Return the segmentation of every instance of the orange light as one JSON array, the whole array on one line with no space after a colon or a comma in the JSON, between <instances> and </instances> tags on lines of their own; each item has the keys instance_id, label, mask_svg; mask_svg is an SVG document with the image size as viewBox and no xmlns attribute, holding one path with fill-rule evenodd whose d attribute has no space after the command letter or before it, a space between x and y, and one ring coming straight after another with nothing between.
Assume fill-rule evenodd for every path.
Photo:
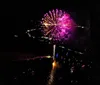
<instances>
[{"instance_id":1,"label":"orange light","mask_svg":"<svg viewBox=\"0 0 100 85\"><path fill-rule=\"evenodd\" d=\"M57 66L57 64L55 60L52 64L53 66L53 68Z\"/></svg>"}]
</instances>

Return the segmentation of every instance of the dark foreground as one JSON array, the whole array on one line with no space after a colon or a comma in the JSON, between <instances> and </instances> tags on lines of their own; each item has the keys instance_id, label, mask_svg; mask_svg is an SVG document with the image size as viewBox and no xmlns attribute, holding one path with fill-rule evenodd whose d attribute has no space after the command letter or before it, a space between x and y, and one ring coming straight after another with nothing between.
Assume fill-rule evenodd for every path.
<instances>
[{"instance_id":1,"label":"dark foreground","mask_svg":"<svg viewBox=\"0 0 100 85\"><path fill-rule=\"evenodd\" d=\"M22 61L14 61L4 62L7 64L3 64L1 65L0 76L0 85L48 85L49 76L52 68L52 60L50 59L35 59L37 60L32 60L26 61L28 60ZM57 69L54 75L53 75L54 77L52 85L88 85L93 84L93 80L88 76L88 72L85 70L81 71L77 70L78 68L76 70L76 72L72 73L70 73L70 69L68 65L68 63L64 64L61 64L61 68Z\"/></svg>"}]
</instances>

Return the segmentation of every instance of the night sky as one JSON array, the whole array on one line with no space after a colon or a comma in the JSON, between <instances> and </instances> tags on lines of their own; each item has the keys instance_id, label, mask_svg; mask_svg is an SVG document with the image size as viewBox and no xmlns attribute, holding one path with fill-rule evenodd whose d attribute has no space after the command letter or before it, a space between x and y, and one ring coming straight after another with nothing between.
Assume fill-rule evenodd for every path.
<instances>
[{"instance_id":1,"label":"night sky","mask_svg":"<svg viewBox=\"0 0 100 85\"><path fill-rule=\"evenodd\" d=\"M29 4L23 4L25 3L16 6L15 8L14 3L12 7L6 7L6 9L1 11L3 13L0 17L0 53L2 57L1 56L1 60L9 60L13 59L14 54L15 56L21 53L31 53L34 55L45 55L49 54L52 55L52 44L48 45L49 44L40 43L39 41L30 39L29 38L25 33L27 29L30 29L33 25L37 26L37 24L40 20L44 13L48 12L48 10L51 10L57 8L67 10L69 11L73 18L76 22L77 23L82 25L86 25L86 20L91 20L91 15L93 14L90 8L91 8L90 3L85 2L81 1L78 3L75 1L71 1L67 3L67 0L65 1L55 1L55 4L54 1L46 1L48 2L43 1L39 1ZM98 47L97 49L98 43L98 35L97 28L98 28L97 26L95 30L95 26L96 26L95 17L94 20L93 24L94 26L90 28L91 33L90 40L89 38L88 43L85 44L88 49L90 49L87 55L89 55L88 58L90 58L94 61L93 78L97 83L100 79L99 73L100 69L99 55L97 55L98 53ZM72 46L74 46L73 48L77 47L77 49L82 47L75 44L75 45L70 45L72 49ZM39 33L35 34L38 36L39 36ZM95 38L93 37L97 37L97 39ZM82 49L84 46L83 44ZM15 36L18 35L18 37ZM75 42L71 43L73 44ZM13 8L14 6L14 10Z\"/></svg>"},{"instance_id":2,"label":"night sky","mask_svg":"<svg viewBox=\"0 0 100 85\"><path fill-rule=\"evenodd\" d=\"M43 1L42 1L38 3L38 2L39 1L35 2L29 5L27 4L28 5L21 4L17 6L19 7L15 7L17 8L13 10L8 7L8 10L6 7L6 10L1 13L5 13L1 16L0 15L0 20L1 24L0 22L1 26L0 24L1 31L0 35L1 39L1 43L3 43L6 45L0 45L5 47L2 48L9 46L12 47L14 46L11 46L13 42L15 44L17 45L13 45L16 46L18 45L16 44L23 44L23 41L26 47L27 47L26 43L30 43L30 45L33 45L38 43L32 42L32 43L27 40L27 38L25 34L26 30L33 26L38 24L38 23L41 19L43 17L44 13L48 12L48 10L51 10L56 8L66 10L68 10L74 19L78 24L85 25L86 20L88 20L90 15L90 7L87 3L81 4L84 2L82 2L78 4L78 3L74 1L75 2L71 2L71 1L67 3L68 2L64 3L66 1L56 1L56 3L53 3L53 1L47 1L46 3ZM17 40L17 42L14 38L14 35L18 35L20 36L20 40ZM37 4L37 6L34 5ZM40 33L36 34L39 35L39 34Z\"/></svg>"}]
</instances>

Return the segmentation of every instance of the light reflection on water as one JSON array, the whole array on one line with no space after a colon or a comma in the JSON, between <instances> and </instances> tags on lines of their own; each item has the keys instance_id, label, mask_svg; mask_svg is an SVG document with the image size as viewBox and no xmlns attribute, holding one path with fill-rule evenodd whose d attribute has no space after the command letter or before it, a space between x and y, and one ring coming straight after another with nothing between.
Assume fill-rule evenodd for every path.
<instances>
[{"instance_id":1,"label":"light reflection on water","mask_svg":"<svg viewBox=\"0 0 100 85\"><path fill-rule=\"evenodd\" d=\"M58 62L54 61L52 64L52 68L49 76L49 81L48 79L47 85L53 85L54 83L55 74L58 67L59 67Z\"/></svg>"}]
</instances>

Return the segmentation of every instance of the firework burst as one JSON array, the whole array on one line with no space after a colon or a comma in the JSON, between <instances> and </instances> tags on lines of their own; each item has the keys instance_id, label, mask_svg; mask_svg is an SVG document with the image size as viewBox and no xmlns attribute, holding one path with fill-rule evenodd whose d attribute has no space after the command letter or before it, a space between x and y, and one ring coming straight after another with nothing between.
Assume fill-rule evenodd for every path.
<instances>
[{"instance_id":1,"label":"firework burst","mask_svg":"<svg viewBox=\"0 0 100 85\"><path fill-rule=\"evenodd\" d=\"M44 14L44 17L43 17L41 22L44 34L46 36L50 38L52 38L53 41L55 41L68 40L69 38L69 36L74 28L75 28L75 23L72 19L69 14L64 11L56 9L56 10L49 11L48 13Z\"/></svg>"}]
</instances>

